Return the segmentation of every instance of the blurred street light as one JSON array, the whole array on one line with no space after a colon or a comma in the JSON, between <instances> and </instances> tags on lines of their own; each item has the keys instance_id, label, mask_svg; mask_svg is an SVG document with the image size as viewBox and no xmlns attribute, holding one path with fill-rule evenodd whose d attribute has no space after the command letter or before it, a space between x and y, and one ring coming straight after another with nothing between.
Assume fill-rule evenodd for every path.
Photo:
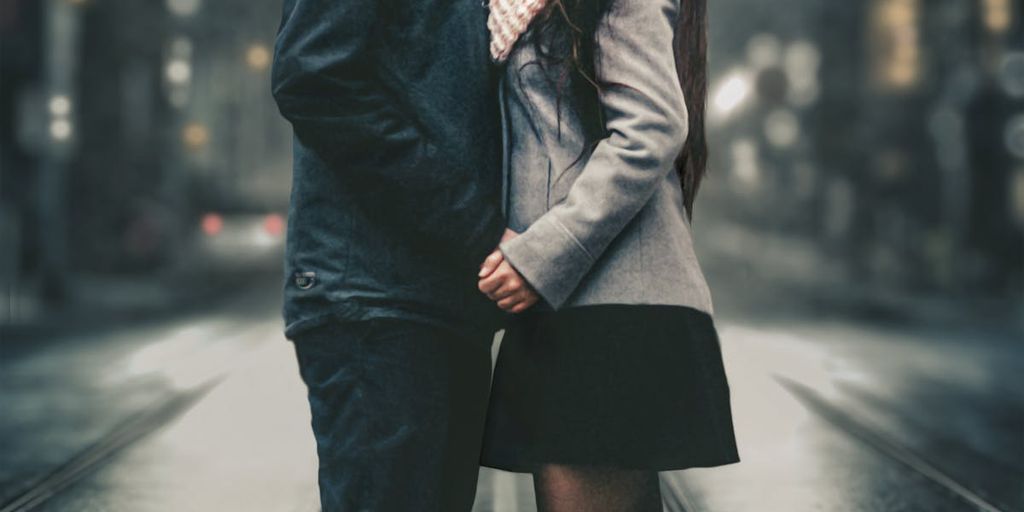
<instances>
[{"instance_id":1,"label":"blurred street light","mask_svg":"<svg viewBox=\"0 0 1024 512\"><path fill-rule=\"evenodd\" d=\"M49 131L52 138L56 141L60 142L68 140L72 133L72 126L69 120L65 119L56 119L51 121Z\"/></svg>"},{"instance_id":2,"label":"blurred street light","mask_svg":"<svg viewBox=\"0 0 1024 512\"><path fill-rule=\"evenodd\" d=\"M263 226L267 233L273 236L278 236L284 233L286 225L284 218L278 214L269 214L264 220Z\"/></svg>"},{"instance_id":3,"label":"blurred street light","mask_svg":"<svg viewBox=\"0 0 1024 512\"><path fill-rule=\"evenodd\" d=\"M198 122L194 122L186 125L183 130L182 137L186 147L193 151L197 151L205 147L209 141L209 132L206 126Z\"/></svg>"},{"instance_id":4,"label":"blurred street light","mask_svg":"<svg viewBox=\"0 0 1024 512\"><path fill-rule=\"evenodd\" d=\"M64 142L69 140L73 131L73 126L70 119L71 107L71 100L66 94L53 94L48 104L48 109L51 115L49 129L49 133L52 140L56 142Z\"/></svg>"},{"instance_id":5,"label":"blurred street light","mask_svg":"<svg viewBox=\"0 0 1024 512\"><path fill-rule=\"evenodd\" d=\"M731 113L745 101L749 97L751 90L751 85L750 80L745 73L739 72L735 72L728 76L721 85L715 88L714 98L713 103L717 113L724 117Z\"/></svg>"},{"instance_id":6,"label":"blurred street light","mask_svg":"<svg viewBox=\"0 0 1024 512\"><path fill-rule=\"evenodd\" d=\"M167 0L166 4L169 11L175 15L182 17L187 17L195 14L198 10L200 6L200 0Z\"/></svg>"},{"instance_id":7,"label":"blurred street light","mask_svg":"<svg viewBox=\"0 0 1024 512\"><path fill-rule=\"evenodd\" d=\"M52 115L61 117L66 116L70 113L71 107L71 100L65 95L59 94L51 97L49 104L49 109Z\"/></svg>"},{"instance_id":8,"label":"blurred street light","mask_svg":"<svg viewBox=\"0 0 1024 512\"><path fill-rule=\"evenodd\" d=\"M874 36L870 40L872 45L873 77L876 83L884 89L895 90L907 90L917 85L921 75L921 60L919 24L920 0L876 0L871 19Z\"/></svg>"},{"instance_id":9,"label":"blurred street light","mask_svg":"<svg viewBox=\"0 0 1024 512\"><path fill-rule=\"evenodd\" d=\"M253 44L248 49L246 53L246 63L251 70L258 71L262 71L267 69L271 60L271 56L267 46L260 44Z\"/></svg>"},{"instance_id":10,"label":"blurred street light","mask_svg":"<svg viewBox=\"0 0 1024 512\"><path fill-rule=\"evenodd\" d=\"M192 80L192 50L193 46L191 40L185 36L177 36L170 41L167 48L166 63L164 67L164 74L167 85L168 100L174 106L180 108L184 107L189 99Z\"/></svg>"},{"instance_id":11,"label":"blurred street light","mask_svg":"<svg viewBox=\"0 0 1024 512\"><path fill-rule=\"evenodd\" d=\"M773 111L766 116L764 123L765 138L772 145L779 148L788 148L793 146L798 140L800 136L800 121L792 110L781 108Z\"/></svg>"},{"instance_id":12,"label":"blurred street light","mask_svg":"<svg viewBox=\"0 0 1024 512\"><path fill-rule=\"evenodd\" d=\"M817 101L820 93L819 75L821 60L821 53L817 45L808 40L799 40L792 43L786 48L784 58L784 66L789 85L788 96L788 102L800 107L808 107Z\"/></svg>"},{"instance_id":13,"label":"blurred street light","mask_svg":"<svg viewBox=\"0 0 1024 512\"><path fill-rule=\"evenodd\" d=\"M761 182L760 158L758 144L753 140L746 138L734 140L731 147L732 168L732 181L737 190L747 193L751 193L759 189Z\"/></svg>"},{"instance_id":14,"label":"blurred street light","mask_svg":"<svg viewBox=\"0 0 1024 512\"><path fill-rule=\"evenodd\" d=\"M1002 34L1007 32L1010 28L1012 24L1012 9L1011 0L982 0L983 4L984 14L983 18L986 29L995 34Z\"/></svg>"},{"instance_id":15,"label":"blurred street light","mask_svg":"<svg viewBox=\"0 0 1024 512\"><path fill-rule=\"evenodd\" d=\"M201 224L201 228L204 233L210 236L213 236L219 234L223 228L223 219L219 214L213 213L208 213L202 217Z\"/></svg>"},{"instance_id":16,"label":"blurred street light","mask_svg":"<svg viewBox=\"0 0 1024 512\"><path fill-rule=\"evenodd\" d=\"M168 81L176 85L187 84L191 77L191 67L187 61L180 59L174 59L168 63L165 71Z\"/></svg>"}]
</instances>

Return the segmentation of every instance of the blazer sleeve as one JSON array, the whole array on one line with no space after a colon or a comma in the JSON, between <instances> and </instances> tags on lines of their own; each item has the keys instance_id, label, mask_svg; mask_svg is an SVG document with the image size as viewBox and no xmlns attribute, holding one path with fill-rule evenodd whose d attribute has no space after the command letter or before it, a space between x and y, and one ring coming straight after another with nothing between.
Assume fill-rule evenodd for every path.
<instances>
[{"instance_id":1,"label":"blazer sleeve","mask_svg":"<svg viewBox=\"0 0 1024 512\"><path fill-rule=\"evenodd\" d=\"M505 257L553 308L561 307L605 250L647 203L670 171L686 139L688 126L687 113L675 66L673 40L679 0L617 0L599 26L596 36L598 48L597 77L603 88L599 98L605 115L605 138L599 142L564 200L544 214L523 233L499 246Z\"/></svg>"}]
</instances>

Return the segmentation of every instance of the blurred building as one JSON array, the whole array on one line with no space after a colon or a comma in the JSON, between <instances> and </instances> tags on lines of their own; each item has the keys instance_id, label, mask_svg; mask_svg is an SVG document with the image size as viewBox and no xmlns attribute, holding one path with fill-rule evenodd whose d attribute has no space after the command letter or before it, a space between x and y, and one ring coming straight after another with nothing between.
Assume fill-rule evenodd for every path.
<instances>
[{"instance_id":1,"label":"blurred building","mask_svg":"<svg viewBox=\"0 0 1024 512\"><path fill-rule=\"evenodd\" d=\"M7 297L13 297L13 286L24 266L23 262L34 260L39 252L33 250L39 243L33 238L34 232L25 228L34 222L34 204L36 155L19 140L19 107L25 88L41 79L42 46L41 21L41 7L38 2L5 0L0 3L0 242L0 290L4 290Z\"/></svg>"},{"instance_id":2,"label":"blurred building","mask_svg":"<svg viewBox=\"0 0 1024 512\"><path fill-rule=\"evenodd\" d=\"M878 0L829 4L796 0L761 5L724 0L713 6L713 59L730 64L715 66L711 93L712 129L719 142L709 200L701 206L721 210L712 214L744 226L813 245L823 261L837 262L850 283L880 290L1017 293L1022 289L1024 211L1024 162L1020 152L1024 45L1021 6L1009 0L939 0ZM820 269L807 267L808 275Z\"/></svg>"},{"instance_id":3,"label":"blurred building","mask_svg":"<svg viewBox=\"0 0 1024 512\"><path fill-rule=\"evenodd\" d=\"M0 66L3 82L0 92L0 229L5 243L0 251L0 273L8 290L16 286L58 300L65 294L69 276L78 273L151 273L171 265L193 246L189 243L207 216L238 211L281 212L286 205L290 143L287 127L280 121L268 94L270 54L279 8L256 8L244 1L169 0L165 2L140 2L129 0L1 0L0 5Z\"/></svg>"}]
</instances>

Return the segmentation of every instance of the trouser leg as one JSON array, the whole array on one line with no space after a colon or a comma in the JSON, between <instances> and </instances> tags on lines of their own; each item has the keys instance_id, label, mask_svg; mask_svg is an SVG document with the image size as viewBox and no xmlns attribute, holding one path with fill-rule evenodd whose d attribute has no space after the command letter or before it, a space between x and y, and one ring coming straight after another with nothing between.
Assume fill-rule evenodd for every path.
<instances>
[{"instance_id":1,"label":"trouser leg","mask_svg":"<svg viewBox=\"0 0 1024 512\"><path fill-rule=\"evenodd\" d=\"M487 403L490 372L490 333L481 333L481 339L469 339L449 330L410 321L385 319L329 324L296 337L295 344L301 375L307 386L320 465L319 480L323 512L348 511L469 511L475 495L479 455Z\"/></svg>"}]
</instances>

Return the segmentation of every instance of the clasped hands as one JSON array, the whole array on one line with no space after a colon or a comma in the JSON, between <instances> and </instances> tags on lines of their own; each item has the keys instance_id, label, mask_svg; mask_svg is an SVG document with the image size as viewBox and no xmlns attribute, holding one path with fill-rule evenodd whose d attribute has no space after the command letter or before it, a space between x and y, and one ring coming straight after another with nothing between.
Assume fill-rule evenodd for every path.
<instances>
[{"instance_id":1,"label":"clasped hands","mask_svg":"<svg viewBox=\"0 0 1024 512\"><path fill-rule=\"evenodd\" d=\"M498 307L506 312L517 313L523 312L538 302L539 296L533 288L505 259L503 254L499 249L495 249L483 262L478 275L479 279L478 286L479 290L492 300L496 302ZM507 228L500 241L505 242L519 234Z\"/></svg>"}]
</instances>

